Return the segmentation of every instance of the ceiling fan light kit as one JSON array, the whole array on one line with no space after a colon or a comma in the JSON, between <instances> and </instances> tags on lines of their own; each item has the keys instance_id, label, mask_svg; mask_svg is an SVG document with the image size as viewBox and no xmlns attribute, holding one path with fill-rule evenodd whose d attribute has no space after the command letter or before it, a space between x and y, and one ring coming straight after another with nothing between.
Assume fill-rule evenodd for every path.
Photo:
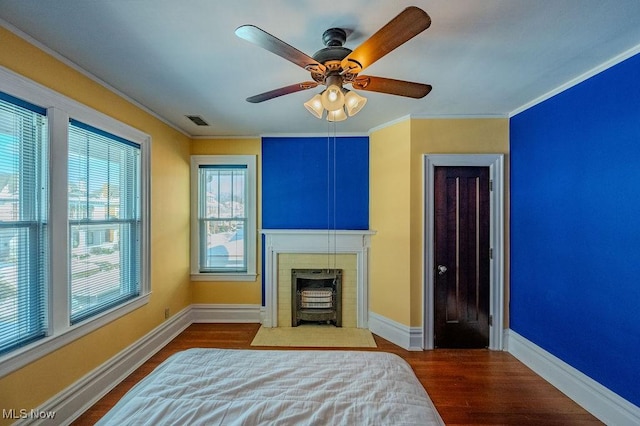
<instances>
[{"instance_id":1,"label":"ceiling fan light kit","mask_svg":"<svg viewBox=\"0 0 640 426\"><path fill-rule=\"evenodd\" d=\"M328 111L335 111L343 107L345 101L345 97L342 91L341 83L342 83L340 75L333 75L326 78L327 89L321 95L323 107Z\"/></svg>"},{"instance_id":2,"label":"ceiling fan light kit","mask_svg":"<svg viewBox=\"0 0 640 426\"><path fill-rule=\"evenodd\" d=\"M341 108L334 111L328 111L327 114L327 121L334 122L343 121L347 119L347 115L344 110L344 108Z\"/></svg>"},{"instance_id":3,"label":"ceiling fan light kit","mask_svg":"<svg viewBox=\"0 0 640 426\"><path fill-rule=\"evenodd\" d=\"M322 94L316 94L304 104L305 108L318 119L323 119L325 108L327 111L327 121L341 121L347 119L347 113L349 118L357 114L367 102L366 98L361 96L355 92L344 88L342 88L340 93L343 98L343 102L336 109L332 109L332 107L327 107L323 101L323 95L329 91L329 89L325 90Z\"/></svg>"},{"instance_id":4,"label":"ceiling fan light kit","mask_svg":"<svg viewBox=\"0 0 640 426\"><path fill-rule=\"evenodd\" d=\"M322 99L320 94L315 94L311 99L304 103L304 105L308 111L318 119L322 119L324 111L324 108L322 104Z\"/></svg>"},{"instance_id":5,"label":"ceiling fan light kit","mask_svg":"<svg viewBox=\"0 0 640 426\"><path fill-rule=\"evenodd\" d=\"M364 97L342 86L349 84L359 90L370 91L418 99L427 95L431 90L431 86L426 84L365 75L359 75L365 68L428 28L432 22L429 15L418 7L413 6L405 9L354 50L342 46L346 41L346 31L339 28L332 28L325 31L322 38L326 47L318 51L311 57L261 29L252 25L244 25L237 28L235 32L237 36L255 44L301 67L310 73L313 80L287 86L247 98L248 102L257 103L300 91L323 85L327 88L304 103L305 108L318 119L322 119L326 109L328 121L342 121L357 114L368 100Z\"/></svg>"},{"instance_id":6,"label":"ceiling fan light kit","mask_svg":"<svg viewBox=\"0 0 640 426\"><path fill-rule=\"evenodd\" d=\"M363 108L367 101L367 98L361 96L354 91L351 91L347 89L343 89L343 91L346 91L345 98L345 105L347 112L350 117L355 115Z\"/></svg>"}]
</instances>

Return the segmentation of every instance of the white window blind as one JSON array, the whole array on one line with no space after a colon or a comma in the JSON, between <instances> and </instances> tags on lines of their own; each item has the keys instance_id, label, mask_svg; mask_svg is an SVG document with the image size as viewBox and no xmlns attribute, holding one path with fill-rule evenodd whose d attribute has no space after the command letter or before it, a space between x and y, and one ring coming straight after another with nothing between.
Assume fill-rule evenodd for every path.
<instances>
[{"instance_id":1,"label":"white window blind","mask_svg":"<svg viewBox=\"0 0 640 426\"><path fill-rule=\"evenodd\" d=\"M68 196L70 283L71 324L76 323L140 295L141 241L141 168L140 145L77 121L71 120L69 125Z\"/></svg>"},{"instance_id":2,"label":"white window blind","mask_svg":"<svg viewBox=\"0 0 640 426\"><path fill-rule=\"evenodd\" d=\"M28 344L45 336L47 331L46 293L47 285L48 234L47 225L48 199L47 176L48 162L47 117L44 109L0 92L0 354Z\"/></svg>"},{"instance_id":3,"label":"white window blind","mask_svg":"<svg viewBox=\"0 0 640 426\"><path fill-rule=\"evenodd\" d=\"M247 192L247 165L199 165L199 192L200 272L247 272Z\"/></svg>"}]
</instances>

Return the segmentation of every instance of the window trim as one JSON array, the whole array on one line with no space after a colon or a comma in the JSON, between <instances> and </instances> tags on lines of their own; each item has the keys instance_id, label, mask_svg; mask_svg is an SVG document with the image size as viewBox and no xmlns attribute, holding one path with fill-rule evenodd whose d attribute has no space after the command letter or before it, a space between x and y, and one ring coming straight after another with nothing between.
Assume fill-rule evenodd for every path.
<instances>
[{"instance_id":1,"label":"window trim","mask_svg":"<svg viewBox=\"0 0 640 426\"><path fill-rule=\"evenodd\" d=\"M256 240L257 230L257 190L256 155L192 155L191 160L191 230L190 249L191 281L255 281L257 277L257 244ZM199 259L200 238L198 214L199 210L199 196L200 188L198 175L200 166L208 165L225 166L235 166L239 165L246 166L247 174L247 203L245 207L247 212L247 224L245 232L246 238L247 272L200 272Z\"/></svg>"},{"instance_id":2,"label":"window trim","mask_svg":"<svg viewBox=\"0 0 640 426\"><path fill-rule=\"evenodd\" d=\"M48 291L50 296L47 300L49 324L47 336L30 344L0 356L0 378L66 345L147 304L151 295L150 234L150 181L151 137L145 133L35 82L0 66L0 91L38 106L46 107L49 126L49 245L57 248L49 252ZM140 296L77 324L71 325L70 318L67 247L70 243L68 223L67 177L68 153L68 129L69 117L136 143L141 146L141 259Z\"/></svg>"},{"instance_id":3,"label":"window trim","mask_svg":"<svg viewBox=\"0 0 640 426\"><path fill-rule=\"evenodd\" d=\"M84 139L90 135L95 138L93 143L110 143L115 147L124 145L124 149L128 151L125 168L130 172L133 166L133 175L127 176L135 185L131 194L132 199L122 196L126 186L120 182L120 201L134 206L135 216L127 216L132 212L127 209L123 209L126 218L105 218L99 223L90 218L91 207L87 207L87 217L83 219L72 219L67 213L67 223L69 230L73 230L73 226L81 225L90 226L95 225L104 226L108 224L129 224L129 233L133 228L136 235L142 226L139 191L141 182L142 157L142 149L141 145L86 124L72 118L67 125L70 132L73 127L80 132L87 132L82 137L81 145L87 143ZM127 259L124 263L120 263L121 267L135 267L136 280L134 285L135 291L129 293L124 297L113 299L107 303L89 308L80 312L74 312L73 305L70 314L72 324L77 324L100 315L100 313L110 310L138 297L141 293L140 284L139 263L138 259ZM90 231L87 236L87 244L90 246L100 242L100 236L96 242L95 231ZM131 241L126 241L121 238L125 235L121 233L120 246L120 256L124 255L123 247L130 247ZM140 243L136 241L132 253L136 258L141 250ZM71 288L69 293L73 298L73 280L69 279L68 284ZM125 285L131 288L131 282L123 282L121 275L119 286ZM72 252L73 241L69 241L67 247L68 253ZM67 194L67 206L70 206L71 198ZM87 164L92 160L87 156ZM80 155L88 155L84 151ZM67 239L72 235L69 231ZM71 152L67 154L71 159ZM119 208L125 205L120 203Z\"/></svg>"}]
</instances>

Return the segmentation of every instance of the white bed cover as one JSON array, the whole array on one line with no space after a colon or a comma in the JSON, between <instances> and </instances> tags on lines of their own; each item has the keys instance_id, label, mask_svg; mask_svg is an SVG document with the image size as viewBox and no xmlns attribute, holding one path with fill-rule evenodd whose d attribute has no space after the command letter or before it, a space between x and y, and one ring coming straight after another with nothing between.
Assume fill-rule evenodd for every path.
<instances>
[{"instance_id":1,"label":"white bed cover","mask_svg":"<svg viewBox=\"0 0 640 426\"><path fill-rule=\"evenodd\" d=\"M135 386L99 421L98 425L351 425L444 425L431 400L406 361L394 354L382 352L319 350L260 350L190 349L173 355Z\"/></svg>"}]
</instances>

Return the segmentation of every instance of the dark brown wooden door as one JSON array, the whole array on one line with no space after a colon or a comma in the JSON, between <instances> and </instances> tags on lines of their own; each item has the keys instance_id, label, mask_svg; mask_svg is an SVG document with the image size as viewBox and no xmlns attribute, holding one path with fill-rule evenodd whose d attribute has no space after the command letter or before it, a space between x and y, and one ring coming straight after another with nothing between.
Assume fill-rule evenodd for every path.
<instances>
[{"instance_id":1,"label":"dark brown wooden door","mask_svg":"<svg viewBox=\"0 0 640 426\"><path fill-rule=\"evenodd\" d=\"M435 303L434 346L442 348L483 348L489 346L489 301L490 289L489 226L490 222L489 191L489 167L436 167L434 183L435 207L435 263L434 277Z\"/></svg>"}]
</instances>

